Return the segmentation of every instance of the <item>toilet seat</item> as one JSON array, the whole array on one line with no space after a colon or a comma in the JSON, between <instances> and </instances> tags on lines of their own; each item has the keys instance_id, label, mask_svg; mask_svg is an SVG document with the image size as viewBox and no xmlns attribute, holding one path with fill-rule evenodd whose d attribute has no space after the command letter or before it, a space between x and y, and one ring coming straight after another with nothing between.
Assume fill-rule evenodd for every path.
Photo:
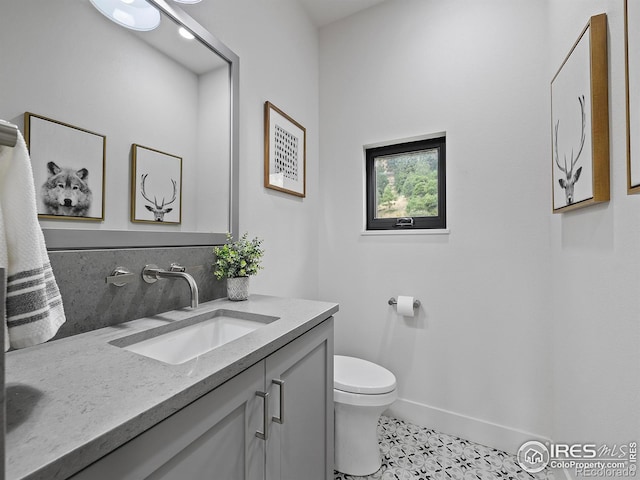
<instances>
[{"instance_id":1,"label":"toilet seat","mask_svg":"<svg viewBox=\"0 0 640 480\"><path fill-rule=\"evenodd\" d=\"M397 398L397 391L395 390L382 394L359 394L342 391L334 388L334 403L362 407L389 407Z\"/></svg>"},{"instance_id":2,"label":"toilet seat","mask_svg":"<svg viewBox=\"0 0 640 480\"><path fill-rule=\"evenodd\" d=\"M384 395L395 391L396 385L396 379L393 373L381 366L363 359L346 356L334 355L334 390L343 392L360 396L365 395ZM339 395L338 391L333 393Z\"/></svg>"}]
</instances>

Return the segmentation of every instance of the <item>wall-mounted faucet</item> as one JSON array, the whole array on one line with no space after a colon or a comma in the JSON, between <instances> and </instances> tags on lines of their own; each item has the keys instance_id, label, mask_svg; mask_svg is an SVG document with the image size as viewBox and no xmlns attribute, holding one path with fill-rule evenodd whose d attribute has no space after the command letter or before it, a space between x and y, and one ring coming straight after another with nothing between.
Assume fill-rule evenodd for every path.
<instances>
[{"instance_id":1,"label":"wall-mounted faucet","mask_svg":"<svg viewBox=\"0 0 640 480\"><path fill-rule=\"evenodd\" d=\"M145 282L150 283L154 283L161 278L182 278L187 281L191 292L191 308L194 309L198 307L199 301L198 287L193 277L185 271L185 267L175 263L172 263L169 270L159 269L157 265L151 264L146 265L142 272L142 277Z\"/></svg>"}]
</instances>

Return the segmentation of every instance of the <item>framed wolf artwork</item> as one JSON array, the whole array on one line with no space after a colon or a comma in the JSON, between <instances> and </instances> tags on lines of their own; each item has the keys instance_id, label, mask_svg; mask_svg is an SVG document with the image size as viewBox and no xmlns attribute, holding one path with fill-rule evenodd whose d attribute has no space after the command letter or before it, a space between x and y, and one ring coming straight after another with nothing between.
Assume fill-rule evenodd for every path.
<instances>
[{"instance_id":1,"label":"framed wolf artwork","mask_svg":"<svg viewBox=\"0 0 640 480\"><path fill-rule=\"evenodd\" d=\"M31 160L36 192L38 218L74 220L87 220L100 221L104 220L105 165L106 137L82 128L28 112L24 114L25 132L25 139L27 143Z\"/></svg>"},{"instance_id":2,"label":"framed wolf artwork","mask_svg":"<svg viewBox=\"0 0 640 480\"><path fill-rule=\"evenodd\" d=\"M182 159L183 158L133 143L132 150L131 221L135 222L173 224L180 224L182 217Z\"/></svg>"},{"instance_id":3,"label":"framed wolf artwork","mask_svg":"<svg viewBox=\"0 0 640 480\"><path fill-rule=\"evenodd\" d=\"M552 138L553 213L560 213L607 201L610 197L609 174L608 70L607 61L607 18L605 13L591 18L551 82Z\"/></svg>"}]
</instances>

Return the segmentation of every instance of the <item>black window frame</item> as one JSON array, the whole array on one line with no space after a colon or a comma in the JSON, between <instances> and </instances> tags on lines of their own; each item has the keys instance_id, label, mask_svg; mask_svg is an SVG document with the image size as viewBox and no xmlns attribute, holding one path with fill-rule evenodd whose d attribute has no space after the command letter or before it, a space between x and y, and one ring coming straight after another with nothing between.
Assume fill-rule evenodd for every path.
<instances>
[{"instance_id":1,"label":"black window frame","mask_svg":"<svg viewBox=\"0 0 640 480\"><path fill-rule=\"evenodd\" d=\"M394 231L441 229L446 229L447 222L446 215L446 135L433 138L411 141L375 147L365 147L366 177L366 231L379 231L383 230ZM438 149L438 215L429 217L410 217L376 218L376 185L375 158L384 156L416 152L429 149Z\"/></svg>"}]
</instances>

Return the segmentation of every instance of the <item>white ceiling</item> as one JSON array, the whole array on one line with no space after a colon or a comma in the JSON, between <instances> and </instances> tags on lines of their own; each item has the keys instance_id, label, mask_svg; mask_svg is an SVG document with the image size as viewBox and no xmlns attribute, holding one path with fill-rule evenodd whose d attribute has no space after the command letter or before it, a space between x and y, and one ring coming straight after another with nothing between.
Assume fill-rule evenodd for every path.
<instances>
[{"instance_id":1,"label":"white ceiling","mask_svg":"<svg viewBox=\"0 0 640 480\"><path fill-rule=\"evenodd\" d=\"M385 0L298 0L303 6L308 13L315 25L319 27L326 25L332 22L348 16L382 2Z\"/></svg>"}]
</instances>

